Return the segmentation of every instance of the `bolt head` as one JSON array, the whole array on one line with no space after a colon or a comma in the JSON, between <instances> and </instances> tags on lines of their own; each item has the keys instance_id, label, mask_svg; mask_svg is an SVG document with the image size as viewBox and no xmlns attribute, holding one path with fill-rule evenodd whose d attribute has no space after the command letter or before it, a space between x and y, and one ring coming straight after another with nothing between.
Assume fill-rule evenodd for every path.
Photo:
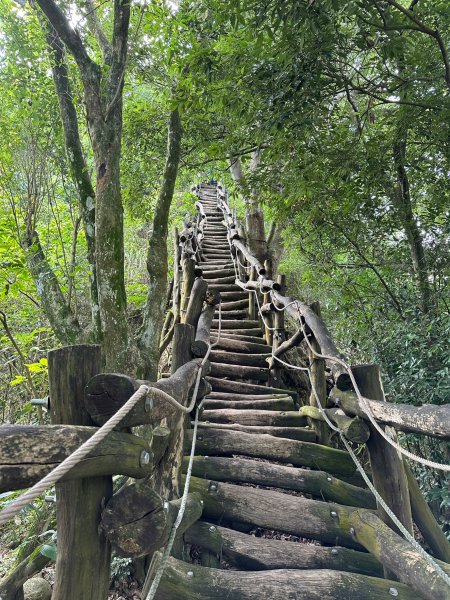
<instances>
[{"instance_id":1,"label":"bolt head","mask_svg":"<svg viewBox=\"0 0 450 600\"><path fill-rule=\"evenodd\" d=\"M209 529L210 532L214 532L216 529L217 528L213 525L212 524L209 528Z\"/></svg>"},{"instance_id":2,"label":"bolt head","mask_svg":"<svg viewBox=\"0 0 450 600\"><path fill-rule=\"evenodd\" d=\"M332 548L331 550L331 554L336 555L338 554L338 550L336 548Z\"/></svg>"},{"instance_id":3,"label":"bolt head","mask_svg":"<svg viewBox=\"0 0 450 600\"><path fill-rule=\"evenodd\" d=\"M150 462L150 453L145 450L141 452L140 459L140 465L143 466L148 465Z\"/></svg>"},{"instance_id":4,"label":"bolt head","mask_svg":"<svg viewBox=\"0 0 450 600\"><path fill-rule=\"evenodd\" d=\"M327 477L327 481L330 482L332 481L332 478L331 477Z\"/></svg>"},{"instance_id":5,"label":"bolt head","mask_svg":"<svg viewBox=\"0 0 450 600\"><path fill-rule=\"evenodd\" d=\"M217 485L213 484L211 484L209 488L210 491L217 491Z\"/></svg>"},{"instance_id":6,"label":"bolt head","mask_svg":"<svg viewBox=\"0 0 450 600\"><path fill-rule=\"evenodd\" d=\"M397 589L393 587L389 588L389 594L394 597L397 597L399 594Z\"/></svg>"},{"instance_id":7,"label":"bolt head","mask_svg":"<svg viewBox=\"0 0 450 600\"><path fill-rule=\"evenodd\" d=\"M353 527L350 528L350 533L352 536L355 535L355 528Z\"/></svg>"},{"instance_id":8,"label":"bolt head","mask_svg":"<svg viewBox=\"0 0 450 600\"><path fill-rule=\"evenodd\" d=\"M153 398L147 396L145 399L144 408L145 412L150 412L154 405Z\"/></svg>"},{"instance_id":9,"label":"bolt head","mask_svg":"<svg viewBox=\"0 0 450 600\"><path fill-rule=\"evenodd\" d=\"M187 577L192 578L194 577L194 575L193 571L188 571L187 573Z\"/></svg>"},{"instance_id":10,"label":"bolt head","mask_svg":"<svg viewBox=\"0 0 450 600\"><path fill-rule=\"evenodd\" d=\"M332 518L337 518L337 516L338 516L336 511L331 511L331 513L330 513Z\"/></svg>"}]
</instances>

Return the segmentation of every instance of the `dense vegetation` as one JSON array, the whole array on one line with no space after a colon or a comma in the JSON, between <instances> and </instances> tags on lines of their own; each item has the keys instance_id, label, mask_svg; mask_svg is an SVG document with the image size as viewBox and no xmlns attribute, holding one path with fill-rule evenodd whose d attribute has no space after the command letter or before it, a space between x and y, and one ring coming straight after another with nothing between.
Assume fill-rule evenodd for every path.
<instances>
[{"instance_id":1,"label":"dense vegetation","mask_svg":"<svg viewBox=\"0 0 450 600\"><path fill-rule=\"evenodd\" d=\"M160 0L56 1L3 1L0 7L0 126L0 292L1 358L0 379L2 422L36 422L39 417L29 399L46 395L46 351L55 345L85 341L103 342L107 368L155 376L172 248L170 232L192 209L189 184L214 177L227 184L254 250L287 274L289 295L320 302L326 320L350 360L380 363L391 401L442 404L450 401L450 290L450 187L450 4L445 0L279 0L181 1L178 7ZM449 486L437 473L420 472L421 484L448 527L450 504ZM440 444L431 446L412 434L403 440L413 449L445 461L449 452Z\"/></svg>"}]
</instances>

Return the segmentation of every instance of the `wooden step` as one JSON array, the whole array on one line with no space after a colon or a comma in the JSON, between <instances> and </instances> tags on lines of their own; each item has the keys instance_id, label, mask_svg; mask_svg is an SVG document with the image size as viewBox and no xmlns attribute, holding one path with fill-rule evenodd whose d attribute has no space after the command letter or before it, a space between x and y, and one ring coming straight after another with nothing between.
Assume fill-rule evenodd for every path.
<instances>
[{"instance_id":1,"label":"wooden step","mask_svg":"<svg viewBox=\"0 0 450 600\"><path fill-rule=\"evenodd\" d=\"M369 577L361 574L327 569L276 569L264 571L239 571L210 568L192 564L170 557L158 588L157 600L256 600L349 600L380 600L392 597L392 588L400 600L419 600L416 592L404 584L375 577Z\"/></svg>"},{"instance_id":2,"label":"wooden step","mask_svg":"<svg viewBox=\"0 0 450 600\"><path fill-rule=\"evenodd\" d=\"M202 269L202 275L204 279L213 279L223 277L232 277L231 281L234 282L235 278L235 272L233 268L218 268L214 269Z\"/></svg>"},{"instance_id":3,"label":"wooden step","mask_svg":"<svg viewBox=\"0 0 450 600\"><path fill-rule=\"evenodd\" d=\"M342 547L329 547L312 544L305 544L282 540L258 537L240 532L203 520L193 524L184 534L184 541L188 544L193 544L205 549L209 552L222 556L233 567L244 570L295 569L332 569L336 571L345 571L383 578L383 569L381 564L370 554Z\"/></svg>"},{"instance_id":4,"label":"wooden step","mask_svg":"<svg viewBox=\"0 0 450 600\"><path fill-rule=\"evenodd\" d=\"M251 434L258 434L271 435L275 437L311 442L316 442L316 435L313 429L305 427L284 427L262 426L249 426L238 424L206 423L201 422L197 424L200 429L207 428L215 428L219 429L240 431Z\"/></svg>"},{"instance_id":5,"label":"wooden step","mask_svg":"<svg viewBox=\"0 0 450 600\"><path fill-rule=\"evenodd\" d=\"M267 382L269 379L269 369L251 366L230 364L211 362L211 368L210 372L211 376L219 378L225 377L229 377L233 379L249 379L262 382Z\"/></svg>"},{"instance_id":6,"label":"wooden step","mask_svg":"<svg viewBox=\"0 0 450 600\"><path fill-rule=\"evenodd\" d=\"M224 319L228 320L235 319L243 319L248 318L248 310L227 310L222 304L221 313L221 318ZM219 309L217 308L215 316L217 319L219 315Z\"/></svg>"},{"instance_id":7,"label":"wooden step","mask_svg":"<svg viewBox=\"0 0 450 600\"><path fill-rule=\"evenodd\" d=\"M212 291L217 291L221 292L222 298L234 298L236 292L239 292L239 296L236 297L241 299L242 295L242 289L235 284L214 284L208 283L208 289ZM232 293L232 296L228 295L228 296L223 295L222 292L228 293Z\"/></svg>"},{"instance_id":8,"label":"wooden step","mask_svg":"<svg viewBox=\"0 0 450 600\"><path fill-rule=\"evenodd\" d=\"M215 285L221 285L234 284L236 277L234 273L230 276L220 276L214 277L214 276L207 278L208 284Z\"/></svg>"},{"instance_id":9,"label":"wooden step","mask_svg":"<svg viewBox=\"0 0 450 600\"><path fill-rule=\"evenodd\" d=\"M209 456L205 457L197 456L194 460L193 475L199 477L225 482L246 483L278 488L310 494L314 497L348 506L372 509L376 509L376 501L371 492L345 482L324 471L307 470L296 467L273 464L273 463L241 458L230 458ZM183 461L185 471L188 461L188 456Z\"/></svg>"},{"instance_id":10,"label":"wooden step","mask_svg":"<svg viewBox=\"0 0 450 600\"><path fill-rule=\"evenodd\" d=\"M202 414L202 421L206 421L220 423L238 423L242 425L288 427L303 427L307 425L307 419L299 415L298 411L253 410L237 409L221 409L217 410L204 410Z\"/></svg>"},{"instance_id":11,"label":"wooden step","mask_svg":"<svg viewBox=\"0 0 450 600\"><path fill-rule=\"evenodd\" d=\"M224 330L223 324L227 321L222 321L222 333L224 336L242 338L242 337L249 338L249 337L262 338L263 336L261 329L228 329L228 328ZM217 337L218 332L218 328L211 328L211 337Z\"/></svg>"},{"instance_id":12,"label":"wooden step","mask_svg":"<svg viewBox=\"0 0 450 600\"><path fill-rule=\"evenodd\" d=\"M238 310L248 310L249 303L247 298L243 298L245 299L230 302L222 301L221 306L223 311L224 310L231 310L229 311ZM217 306L217 310L218 312L218 308Z\"/></svg>"},{"instance_id":13,"label":"wooden step","mask_svg":"<svg viewBox=\"0 0 450 600\"><path fill-rule=\"evenodd\" d=\"M258 367L267 369L268 365L266 358L271 355L267 354L263 354L259 353L253 354L230 352L222 350L216 350L214 347L209 356L209 361L216 363Z\"/></svg>"},{"instance_id":14,"label":"wooden step","mask_svg":"<svg viewBox=\"0 0 450 600\"><path fill-rule=\"evenodd\" d=\"M290 394L297 402L298 398L298 393L292 390L271 387L255 384L250 384L242 382L235 382L227 380L222 380L208 376L205 378L211 383L213 392L217 392L222 391L242 394L246 393L251 394L267 394L271 393L278 394Z\"/></svg>"},{"instance_id":15,"label":"wooden step","mask_svg":"<svg viewBox=\"0 0 450 600\"><path fill-rule=\"evenodd\" d=\"M346 526L352 513L360 509L287 494L277 491L242 486L194 477L191 478L190 493L199 493L203 503L203 518L215 520L245 523L271 530L280 531L301 537L318 540L333 545L339 544L360 550L361 546L356 542ZM273 598L285 598L276 594ZM341 517L333 517L332 512ZM288 442L300 444L302 442Z\"/></svg>"},{"instance_id":16,"label":"wooden step","mask_svg":"<svg viewBox=\"0 0 450 600\"><path fill-rule=\"evenodd\" d=\"M272 394L241 394L237 393L217 392L210 392L206 397L206 399L219 400L236 401L234 402L245 401L268 400L272 399L276 399L293 398L288 393Z\"/></svg>"},{"instance_id":17,"label":"wooden step","mask_svg":"<svg viewBox=\"0 0 450 600\"><path fill-rule=\"evenodd\" d=\"M220 340L215 336L211 335L211 343L218 344L213 347L217 350L227 350L232 352L247 353L252 353L271 354L271 347L262 343L258 343L256 338L252 336L247 340L238 338L237 336L229 337L231 336L221 334Z\"/></svg>"},{"instance_id":18,"label":"wooden step","mask_svg":"<svg viewBox=\"0 0 450 600\"><path fill-rule=\"evenodd\" d=\"M294 404L291 397L287 397L283 398L277 399L248 400L231 401L215 399L204 399L202 407L206 410L234 409L235 410L263 410L286 411L292 411L294 408Z\"/></svg>"},{"instance_id":19,"label":"wooden step","mask_svg":"<svg viewBox=\"0 0 450 600\"><path fill-rule=\"evenodd\" d=\"M227 321L226 329L256 329L261 328L259 320L252 320L248 319L246 320L233 320ZM212 328L218 328L219 322L217 319L213 319L212 324Z\"/></svg>"}]
</instances>

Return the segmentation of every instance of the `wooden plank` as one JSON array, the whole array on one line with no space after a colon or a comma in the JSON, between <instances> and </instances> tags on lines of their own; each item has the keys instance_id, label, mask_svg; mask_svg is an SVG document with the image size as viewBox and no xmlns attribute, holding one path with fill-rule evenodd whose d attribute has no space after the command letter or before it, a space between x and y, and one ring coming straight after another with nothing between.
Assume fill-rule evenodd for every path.
<instances>
[{"instance_id":1,"label":"wooden plank","mask_svg":"<svg viewBox=\"0 0 450 600\"><path fill-rule=\"evenodd\" d=\"M336 474L351 475L355 472L354 463L346 452L312 443L290 440L266 435L250 434L237 431L215 430L206 429L199 433L196 450L199 455L218 456L244 455L249 457L262 458L320 470L325 470ZM192 432L188 431L186 433L185 452L189 448L192 438Z\"/></svg>"},{"instance_id":2,"label":"wooden plank","mask_svg":"<svg viewBox=\"0 0 450 600\"><path fill-rule=\"evenodd\" d=\"M186 543L200 546L222 556L231 565L241 570L300 569L331 569L379 577L383 577L383 570L381 564L370 554L342 547L326 547L313 544L305 544L260 537L249 535L205 521L198 521L187 530L184 537Z\"/></svg>"},{"instance_id":3,"label":"wooden plank","mask_svg":"<svg viewBox=\"0 0 450 600\"><path fill-rule=\"evenodd\" d=\"M376 505L375 499L369 491L347 483L323 471L316 471L241 458L231 458L208 456L196 456L194 460L193 475L203 478L224 482L243 483L272 487L300 492L311 495L317 498L350 506L374 509ZM182 470L186 471L189 458L185 457Z\"/></svg>"},{"instance_id":4,"label":"wooden plank","mask_svg":"<svg viewBox=\"0 0 450 600\"><path fill-rule=\"evenodd\" d=\"M204 399L203 406L204 410L232 409L243 410L262 410L285 411L293 410L294 406L292 398L289 395L284 398L276 399L242 400L235 401L227 400Z\"/></svg>"},{"instance_id":5,"label":"wooden plank","mask_svg":"<svg viewBox=\"0 0 450 600\"><path fill-rule=\"evenodd\" d=\"M298 394L294 391L285 389L246 383L223 380L211 377L207 377L207 379L211 384L214 392L215 391L238 393L263 394L273 393L278 394L290 394L296 401L298 398Z\"/></svg>"},{"instance_id":6,"label":"wooden plank","mask_svg":"<svg viewBox=\"0 0 450 600\"><path fill-rule=\"evenodd\" d=\"M316 440L315 432L311 428L297 427L284 427L262 426L249 426L232 423L234 424L212 423L199 423L199 428L210 428L234 430L252 434L264 434L289 439L311 442L315 442Z\"/></svg>"},{"instance_id":7,"label":"wooden plank","mask_svg":"<svg viewBox=\"0 0 450 600\"><path fill-rule=\"evenodd\" d=\"M247 379L263 382L269 381L269 372L268 368L262 368L254 366L231 364L226 364L211 362L211 376L218 378Z\"/></svg>"},{"instance_id":8,"label":"wooden plank","mask_svg":"<svg viewBox=\"0 0 450 600\"><path fill-rule=\"evenodd\" d=\"M298 411L253 410L240 409L230 409L204 410L202 414L202 420L207 421L221 423L239 423L243 425L266 425L282 427L284 426L289 427L304 427L307 423L306 419L299 415Z\"/></svg>"}]
</instances>

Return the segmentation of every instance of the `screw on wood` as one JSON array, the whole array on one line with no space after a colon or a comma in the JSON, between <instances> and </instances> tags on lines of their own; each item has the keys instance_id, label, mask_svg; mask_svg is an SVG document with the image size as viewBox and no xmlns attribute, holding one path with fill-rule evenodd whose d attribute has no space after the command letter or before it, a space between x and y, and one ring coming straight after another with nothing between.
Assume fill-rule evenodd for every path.
<instances>
[{"instance_id":1,"label":"screw on wood","mask_svg":"<svg viewBox=\"0 0 450 600\"><path fill-rule=\"evenodd\" d=\"M148 465L150 461L150 453L145 450L141 452L140 457L140 465L143 466Z\"/></svg>"},{"instance_id":2,"label":"screw on wood","mask_svg":"<svg viewBox=\"0 0 450 600\"><path fill-rule=\"evenodd\" d=\"M337 518L337 516L338 516L336 511L331 511L331 513L330 513L332 518Z\"/></svg>"},{"instance_id":3,"label":"screw on wood","mask_svg":"<svg viewBox=\"0 0 450 600\"><path fill-rule=\"evenodd\" d=\"M394 597L397 597L398 595L398 590L396 588L392 587L390 588L389 589L389 594Z\"/></svg>"},{"instance_id":4,"label":"screw on wood","mask_svg":"<svg viewBox=\"0 0 450 600\"><path fill-rule=\"evenodd\" d=\"M154 405L153 398L147 396L145 400L144 407L145 412L150 412Z\"/></svg>"}]
</instances>

